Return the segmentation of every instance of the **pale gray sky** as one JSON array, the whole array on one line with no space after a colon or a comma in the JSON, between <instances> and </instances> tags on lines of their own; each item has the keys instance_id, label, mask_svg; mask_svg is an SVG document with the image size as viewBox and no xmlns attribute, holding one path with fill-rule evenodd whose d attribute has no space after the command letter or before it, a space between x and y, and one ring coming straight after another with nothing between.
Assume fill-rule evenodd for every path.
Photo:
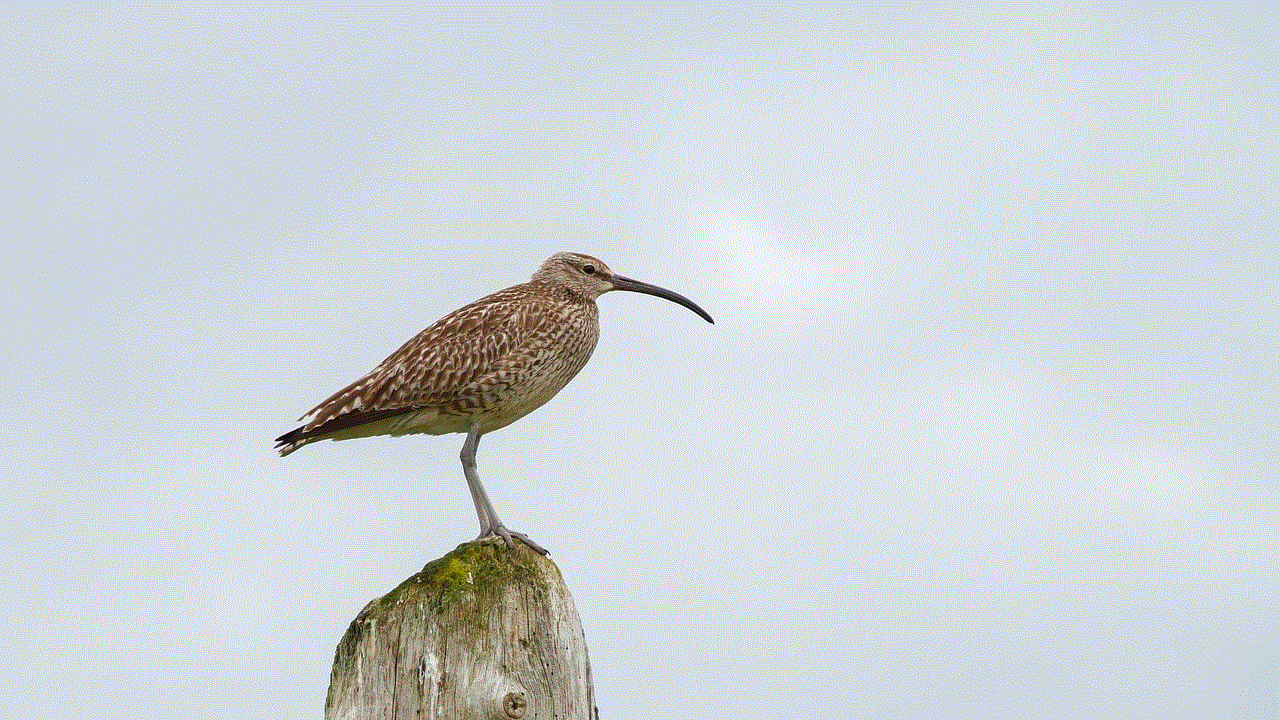
<instances>
[{"instance_id":1,"label":"pale gray sky","mask_svg":"<svg viewBox=\"0 0 1280 720\"><path fill-rule=\"evenodd\" d=\"M655 297L610 294L601 300L602 340L588 368L546 408L484 439L478 465L502 518L550 548L573 591L588 639L602 718L678 719L745 713L762 718L1274 718L1280 714L1280 258L1276 208L1280 190L1279 16L1273 5L1054 8L878 5L765 12L722 7L600 12L579 8L186 8L8 7L0 20L1 314L11 410L0 419L3 453L0 717L319 718L335 645L360 607L477 531L452 435L319 443L281 460L270 442L313 404L364 372L444 312L525 278L558 249L598 254L618 272L683 292L713 313L715 326Z\"/></svg>"}]
</instances>

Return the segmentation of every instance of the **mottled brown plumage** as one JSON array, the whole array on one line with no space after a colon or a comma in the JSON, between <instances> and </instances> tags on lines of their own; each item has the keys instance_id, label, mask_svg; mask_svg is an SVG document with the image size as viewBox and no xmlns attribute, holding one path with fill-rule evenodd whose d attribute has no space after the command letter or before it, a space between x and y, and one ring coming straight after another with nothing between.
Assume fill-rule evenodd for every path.
<instances>
[{"instance_id":1,"label":"mottled brown plumage","mask_svg":"<svg viewBox=\"0 0 1280 720\"><path fill-rule=\"evenodd\" d=\"M612 290L626 290L656 295L686 306L711 323L712 317L687 298L655 286L615 275L602 261L579 253L558 253L545 261L529 282L502 290L449 313L399 348L365 376L331 396L300 419L305 424L277 438L277 447L282 456L319 439L341 440L378 435L468 433L462 460L481 523L482 535L499 534L510 544L512 535L541 550L534 542L501 526L474 472L474 450L480 436L518 420L547 402L583 368L598 340L597 296Z\"/></svg>"},{"instance_id":2,"label":"mottled brown plumage","mask_svg":"<svg viewBox=\"0 0 1280 720\"><path fill-rule=\"evenodd\" d=\"M497 292L450 313L410 340L365 376L331 396L304 417L305 425L281 439L283 455L316 440L419 433L466 433L472 422L479 421L481 434L504 427L549 400L586 364L598 338L597 305L553 284L531 282Z\"/></svg>"}]
</instances>

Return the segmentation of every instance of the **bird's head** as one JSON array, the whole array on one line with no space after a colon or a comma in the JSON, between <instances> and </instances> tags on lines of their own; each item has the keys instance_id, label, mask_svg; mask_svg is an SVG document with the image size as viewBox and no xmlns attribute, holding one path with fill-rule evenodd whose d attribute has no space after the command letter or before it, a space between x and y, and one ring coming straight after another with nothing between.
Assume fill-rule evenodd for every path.
<instances>
[{"instance_id":1,"label":"bird's head","mask_svg":"<svg viewBox=\"0 0 1280 720\"><path fill-rule=\"evenodd\" d=\"M617 275L602 261L585 254L570 252L559 252L544 262L532 278L534 282L543 282L559 286L592 300L609 291L620 290L649 294L669 300L690 309L709 322L714 323L712 317L692 301L677 293L657 286Z\"/></svg>"}]
</instances>

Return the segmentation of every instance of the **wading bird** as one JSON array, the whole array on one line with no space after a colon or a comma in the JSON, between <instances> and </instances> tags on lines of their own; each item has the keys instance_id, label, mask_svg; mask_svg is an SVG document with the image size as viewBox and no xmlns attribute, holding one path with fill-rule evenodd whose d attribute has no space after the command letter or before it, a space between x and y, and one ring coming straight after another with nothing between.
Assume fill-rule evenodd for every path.
<instances>
[{"instance_id":1,"label":"wading bird","mask_svg":"<svg viewBox=\"0 0 1280 720\"><path fill-rule=\"evenodd\" d=\"M300 419L301 426L275 439L282 457L311 442L385 435L466 433L460 459L481 527L480 537L498 535L512 548L514 537L544 555L547 551L523 534L504 527L477 476L475 458L480 436L511 424L546 403L581 370L594 350L599 332L596 298L609 291L620 290L649 294L681 304L713 324L712 317L687 297L656 286L617 275L600 260L580 253L561 252L546 260L528 282L502 290L449 313L400 347L366 375L329 397Z\"/></svg>"}]
</instances>

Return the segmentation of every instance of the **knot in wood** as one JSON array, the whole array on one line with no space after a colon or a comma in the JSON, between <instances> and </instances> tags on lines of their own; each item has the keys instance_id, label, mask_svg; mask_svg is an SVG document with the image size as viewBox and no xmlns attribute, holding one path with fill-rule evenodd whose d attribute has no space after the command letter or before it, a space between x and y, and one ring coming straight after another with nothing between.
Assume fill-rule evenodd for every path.
<instances>
[{"instance_id":1,"label":"knot in wood","mask_svg":"<svg viewBox=\"0 0 1280 720\"><path fill-rule=\"evenodd\" d=\"M525 714L527 706L527 701L523 695L515 692L510 692L503 698L503 707L507 717L515 719L522 718Z\"/></svg>"}]
</instances>

